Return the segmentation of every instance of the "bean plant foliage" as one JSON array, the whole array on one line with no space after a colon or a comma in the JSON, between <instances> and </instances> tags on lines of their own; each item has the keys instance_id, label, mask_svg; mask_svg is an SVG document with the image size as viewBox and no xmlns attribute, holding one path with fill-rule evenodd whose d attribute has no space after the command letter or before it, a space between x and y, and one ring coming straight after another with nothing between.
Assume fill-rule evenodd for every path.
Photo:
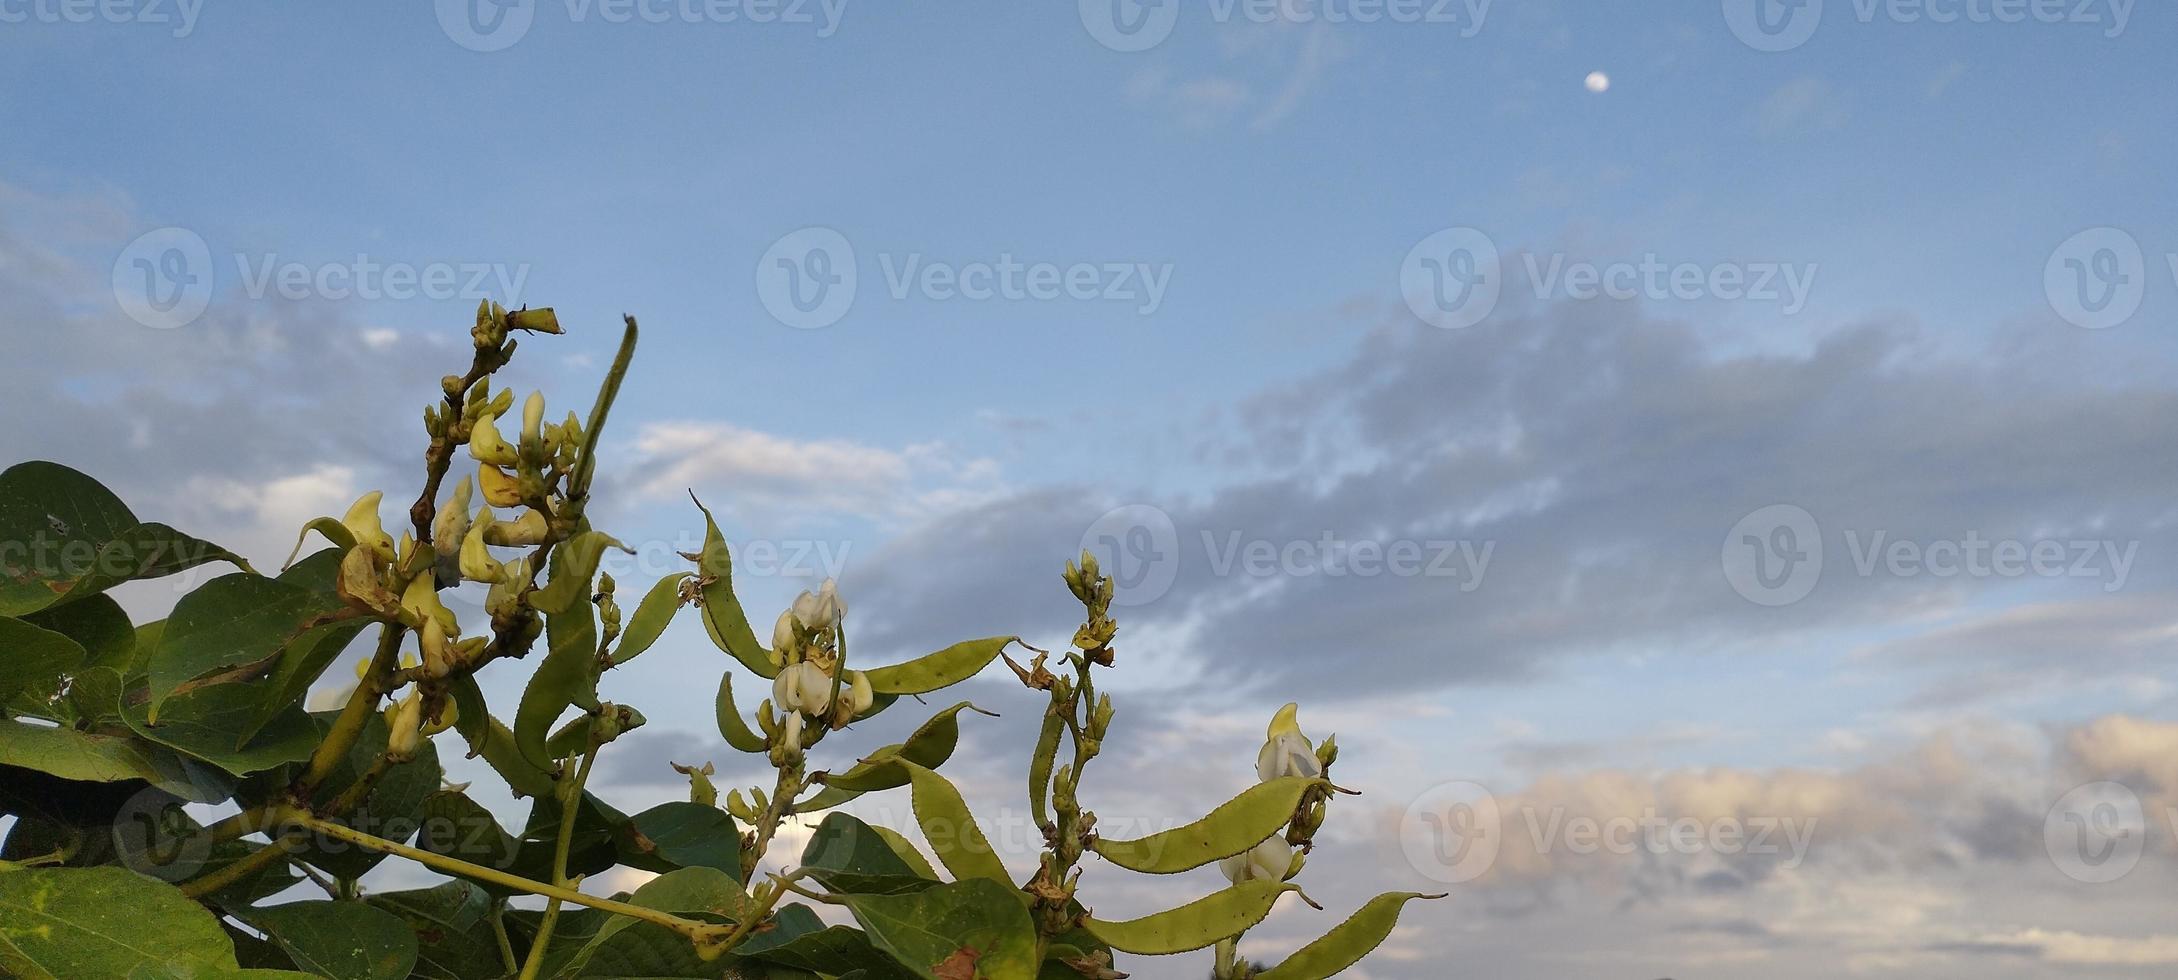
<instances>
[{"instance_id":1,"label":"bean plant foliage","mask_svg":"<svg viewBox=\"0 0 2178 980\"><path fill-rule=\"evenodd\" d=\"M1115 719L1097 676L1115 665L1112 582L1086 553L1062 577L1086 613L1069 649L1053 657L1007 635L968 640L900 664L851 661L845 604L830 582L801 596L761 638L734 589L732 555L708 510L704 543L685 568L627 594L599 566L619 541L587 520L598 442L636 346L634 319L588 413L547 420L544 399L495 385L523 334L560 334L554 312L483 304L472 331L473 357L426 410L421 490L394 534L381 522L381 494L307 525L289 562L275 572L138 514L92 478L55 462L25 462L0 472L0 808L12 821L0 850L0 973L29 978L719 977L992 980L1118 978L1129 958L1205 951L1216 976L1300 980L1337 975L1384 941L1412 893L1382 895L1273 966L1240 959L1236 942L1289 893L1334 796L1335 741L1311 742L1290 706L1271 723L1251 787L1196 821L1139 839L1103 838L1078 787ZM598 759L644 715L606 696L676 617L695 618L724 656L714 704L721 741L777 771L772 786L718 793L711 764L679 764L690 798L628 814L585 787ZM1042 717L1025 778L1028 808L1046 844L1025 881L1001 862L943 768L980 707L930 697L1003 661ZM1230 886L1143 918L1107 920L1076 889L1090 860L1156 876L1217 864ZM882 711L941 706L904 740L859 758L823 759L826 737ZM441 778L447 752L481 759L530 810L522 826L503 826L466 788ZM198 583L161 621L133 623L110 589L192 570ZM878 792L905 796L915 827L871 826L835 808ZM352 646L365 658L336 709L307 711L306 696ZM387 859L420 865L435 886L366 891L360 877ZM440 594L465 582L484 583L486 621L461 622ZM517 703L488 705L476 678L485 670L528 674ZM580 884L621 866L655 874L631 893L598 896ZM799 856L767 855L788 820L815 828Z\"/></svg>"}]
</instances>

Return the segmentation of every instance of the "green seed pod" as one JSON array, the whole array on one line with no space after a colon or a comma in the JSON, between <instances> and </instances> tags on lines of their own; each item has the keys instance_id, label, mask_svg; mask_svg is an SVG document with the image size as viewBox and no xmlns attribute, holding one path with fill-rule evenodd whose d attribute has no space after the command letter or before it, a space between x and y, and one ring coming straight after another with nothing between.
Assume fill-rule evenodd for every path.
<instances>
[{"instance_id":1,"label":"green seed pod","mask_svg":"<svg viewBox=\"0 0 2178 980\"><path fill-rule=\"evenodd\" d=\"M1247 851L1279 832L1286 825L1305 795L1322 781L1300 777L1284 777L1251 787L1198 821L1172 830L1131 841L1099 839L1091 846L1095 852L1123 868L1147 874L1176 874Z\"/></svg>"},{"instance_id":2,"label":"green seed pod","mask_svg":"<svg viewBox=\"0 0 2178 980\"><path fill-rule=\"evenodd\" d=\"M1395 928L1403 906L1413 899L1434 900L1445 896L1414 893L1389 893L1373 899L1354 915L1322 937L1297 951L1275 967L1255 975L1257 980L1324 980L1337 975L1364 957L1382 943Z\"/></svg>"},{"instance_id":3,"label":"green seed pod","mask_svg":"<svg viewBox=\"0 0 2178 980\"><path fill-rule=\"evenodd\" d=\"M759 722L766 734L761 736L748 728L734 703L731 685L732 677L730 671L722 673L715 709L719 731L729 745L738 751L753 754L767 752L768 744L767 736L775 731L775 724L765 724L770 712L759 712Z\"/></svg>"},{"instance_id":4,"label":"green seed pod","mask_svg":"<svg viewBox=\"0 0 2178 980\"><path fill-rule=\"evenodd\" d=\"M1251 881L1234 886L1187 905L1137 919L1120 922L1109 922L1090 917L1083 920L1084 929L1114 950L1147 955L1167 955L1201 949L1241 934L1266 917L1279 897L1288 892L1299 892L1299 887L1285 882Z\"/></svg>"},{"instance_id":5,"label":"green seed pod","mask_svg":"<svg viewBox=\"0 0 2178 980\"><path fill-rule=\"evenodd\" d=\"M963 642L906 663L866 671L872 691L877 694L908 695L929 693L973 677L998 657L1005 647L1019 639L1012 635Z\"/></svg>"}]
</instances>

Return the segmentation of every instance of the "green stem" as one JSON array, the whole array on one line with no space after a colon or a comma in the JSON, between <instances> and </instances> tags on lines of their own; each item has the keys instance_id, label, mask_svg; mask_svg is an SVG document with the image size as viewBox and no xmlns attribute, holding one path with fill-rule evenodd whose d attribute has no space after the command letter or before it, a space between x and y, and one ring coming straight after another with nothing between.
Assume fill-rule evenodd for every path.
<instances>
[{"instance_id":1,"label":"green stem","mask_svg":"<svg viewBox=\"0 0 2178 980\"><path fill-rule=\"evenodd\" d=\"M297 826L375 852L413 860L444 872L637 919L659 925L695 939L708 940L728 932L726 927L683 918L657 910L584 894L576 890L536 881L496 869L423 850L358 831L341 824L297 812L284 815Z\"/></svg>"},{"instance_id":2,"label":"green stem","mask_svg":"<svg viewBox=\"0 0 2178 980\"><path fill-rule=\"evenodd\" d=\"M325 738L312 754L308 767L296 784L298 798L305 800L344 759L366 725L370 714L376 709L382 685L398 666L398 651L403 629L399 624L390 622L383 624L375 657Z\"/></svg>"},{"instance_id":3,"label":"green stem","mask_svg":"<svg viewBox=\"0 0 2178 980\"><path fill-rule=\"evenodd\" d=\"M598 752L596 737L597 724L593 722L591 740L571 781L562 785L559 791L560 810L551 875L553 885L565 888L570 884L567 873L573 833L582 792ZM549 896L534 942L521 973L521 980L532 980L537 976L560 911L562 898Z\"/></svg>"}]
</instances>

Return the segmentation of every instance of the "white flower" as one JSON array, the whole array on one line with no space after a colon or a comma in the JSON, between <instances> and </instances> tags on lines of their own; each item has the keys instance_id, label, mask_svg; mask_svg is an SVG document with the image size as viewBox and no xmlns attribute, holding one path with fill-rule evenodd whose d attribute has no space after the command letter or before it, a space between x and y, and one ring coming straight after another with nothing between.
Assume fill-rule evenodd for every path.
<instances>
[{"instance_id":1,"label":"white flower","mask_svg":"<svg viewBox=\"0 0 2178 980\"><path fill-rule=\"evenodd\" d=\"M1292 867L1293 849L1283 838L1274 836L1248 851L1222 860L1218 867L1234 885L1250 881L1284 881Z\"/></svg>"},{"instance_id":2,"label":"white flower","mask_svg":"<svg viewBox=\"0 0 2178 980\"><path fill-rule=\"evenodd\" d=\"M802 735L805 721L800 713L790 713L782 725L780 740L780 746L787 758L798 758L802 752Z\"/></svg>"},{"instance_id":3,"label":"white flower","mask_svg":"<svg viewBox=\"0 0 2178 980\"><path fill-rule=\"evenodd\" d=\"M471 479L465 476L454 489L451 496L438 510L433 525L432 544L437 555L443 558L456 554L470 526L469 508L473 492Z\"/></svg>"},{"instance_id":4,"label":"white flower","mask_svg":"<svg viewBox=\"0 0 2178 980\"><path fill-rule=\"evenodd\" d=\"M517 465L518 457L514 447L506 443L496 427L496 414L488 411L481 414L472 427L468 448L472 457L483 463L501 467Z\"/></svg>"},{"instance_id":5,"label":"white flower","mask_svg":"<svg viewBox=\"0 0 2178 980\"><path fill-rule=\"evenodd\" d=\"M834 679L815 664L805 661L784 667L774 682L774 699L782 709L789 712L820 716L830 705Z\"/></svg>"},{"instance_id":6,"label":"white flower","mask_svg":"<svg viewBox=\"0 0 2178 980\"><path fill-rule=\"evenodd\" d=\"M382 561L393 562L397 556L394 540L385 531L380 519L379 509L383 494L374 490L360 497L345 514L341 522L358 545L368 546Z\"/></svg>"},{"instance_id":7,"label":"white flower","mask_svg":"<svg viewBox=\"0 0 2178 980\"><path fill-rule=\"evenodd\" d=\"M545 398L540 391L533 391L525 401L521 439L524 444L541 442L542 421L546 407Z\"/></svg>"},{"instance_id":8,"label":"white flower","mask_svg":"<svg viewBox=\"0 0 2178 980\"><path fill-rule=\"evenodd\" d=\"M1323 768L1316 756L1313 745L1302 733L1297 722L1298 705L1289 703L1278 712L1268 729L1266 741L1259 753L1257 767L1259 778L1266 782L1288 776L1316 778L1323 774Z\"/></svg>"},{"instance_id":9,"label":"white flower","mask_svg":"<svg viewBox=\"0 0 2178 980\"><path fill-rule=\"evenodd\" d=\"M775 662L781 662L798 648L798 638L795 630L796 618L792 609L782 612L775 625L773 640L773 651Z\"/></svg>"},{"instance_id":10,"label":"white flower","mask_svg":"<svg viewBox=\"0 0 2178 980\"><path fill-rule=\"evenodd\" d=\"M835 580L827 577L816 593L805 591L795 600L792 611L804 630L814 633L826 631L836 626L843 617L846 611L844 602L838 597Z\"/></svg>"},{"instance_id":11,"label":"white flower","mask_svg":"<svg viewBox=\"0 0 2178 980\"><path fill-rule=\"evenodd\" d=\"M389 723L389 735L386 755L396 761L406 761L413 758L422 741L421 729L422 725L420 689L414 689L395 707Z\"/></svg>"}]
</instances>

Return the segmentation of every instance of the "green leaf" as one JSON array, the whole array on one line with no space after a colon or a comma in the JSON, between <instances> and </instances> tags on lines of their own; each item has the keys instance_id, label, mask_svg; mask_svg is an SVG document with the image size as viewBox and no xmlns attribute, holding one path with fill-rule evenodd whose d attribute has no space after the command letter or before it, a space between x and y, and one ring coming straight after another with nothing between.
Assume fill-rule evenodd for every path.
<instances>
[{"instance_id":1,"label":"green leaf","mask_svg":"<svg viewBox=\"0 0 2178 980\"><path fill-rule=\"evenodd\" d=\"M929 693L971 678L996 659L1006 646L1017 641L1017 636L1002 636L962 642L909 662L868 671L867 676L873 691L879 694L907 695Z\"/></svg>"},{"instance_id":2,"label":"green leaf","mask_svg":"<svg viewBox=\"0 0 2178 980\"><path fill-rule=\"evenodd\" d=\"M622 855L622 863L655 871L669 871L681 868L706 867L722 871L738 880L740 876L740 832L732 817L719 808L686 801L664 803L631 817L636 833L633 838L635 853Z\"/></svg>"},{"instance_id":3,"label":"green leaf","mask_svg":"<svg viewBox=\"0 0 2178 980\"><path fill-rule=\"evenodd\" d=\"M188 785L189 778L180 760L164 747L134 737L0 720L0 764L39 771L68 780L101 783L142 780L163 788Z\"/></svg>"},{"instance_id":4,"label":"green leaf","mask_svg":"<svg viewBox=\"0 0 2178 980\"><path fill-rule=\"evenodd\" d=\"M696 501L706 520L706 536L699 563L699 575L702 615L708 636L721 650L733 656L751 671L768 680L776 678L781 668L773 662L773 654L759 642L749 623L745 610L733 590L731 553L710 511Z\"/></svg>"},{"instance_id":5,"label":"green leaf","mask_svg":"<svg viewBox=\"0 0 2178 980\"><path fill-rule=\"evenodd\" d=\"M1038 966L1035 930L1027 910L1012 887L990 880L972 879L934 886L912 894L863 896L849 895L842 898L875 945L919 976L936 980L959 980L958 965L973 963L973 977L1010 980L1035 976Z\"/></svg>"},{"instance_id":6,"label":"green leaf","mask_svg":"<svg viewBox=\"0 0 2178 980\"><path fill-rule=\"evenodd\" d=\"M1166 955L1204 948L1243 933L1266 917L1280 896L1299 887L1289 883L1261 880L1244 882L1177 908L1128 921L1110 922L1090 917L1082 922L1084 929L1115 950L1148 955Z\"/></svg>"},{"instance_id":7,"label":"green leaf","mask_svg":"<svg viewBox=\"0 0 2178 980\"><path fill-rule=\"evenodd\" d=\"M418 956L411 975L424 980L475 980L500 976L505 972L489 917L493 901L489 893L471 883L456 880L428 889L374 893L363 900L400 918L418 939Z\"/></svg>"},{"instance_id":8,"label":"green leaf","mask_svg":"<svg viewBox=\"0 0 2178 980\"><path fill-rule=\"evenodd\" d=\"M1146 874L1176 874L1250 850L1287 826L1306 793L1325 784L1322 780L1291 776L1255 784L1198 821L1137 840L1095 839L1090 848L1119 867Z\"/></svg>"},{"instance_id":9,"label":"green leaf","mask_svg":"<svg viewBox=\"0 0 2178 980\"><path fill-rule=\"evenodd\" d=\"M767 741L762 735L750 729L735 704L732 689L732 674L730 669L722 673L718 692L715 701L715 713L720 733L732 748L745 753L762 754L768 751Z\"/></svg>"},{"instance_id":10,"label":"green leaf","mask_svg":"<svg viewBox=\"0 0 2178 980\"><path fill-rule=\"evenodd\" d=\"M1444 896L1416 893L1387 893L1372 900L1347 920L1319 939L1303 947L1273 968L1257 974L1258 980L1326 980L1337 975L1373 951L1391 934L1406 903L1416 899L1436 899Z\"/></svg>"},{"instance_id":11,"label":"green leaf","mask_svg":"<svg viewBox=\"0 0 2178 980\"><path fill-rule=\"evenodd\" d=\"M831 813L824 818L801 853L800 864L829 889L840 893L885 894L921 890L937 877L908 862L877 829L846 813Z\"/></svg>"},{"instance_id":12,"label":"green leaf","mask_svg":"<svg viewBox=\"0 0 2178 980\"><path fill-rule=\"evenodd\" d=\"M264 699L262 712L256 724L261 727L282 711L302 701L311 686L369 624L366 620L358 619L328 624L305 632L284 648L267 678L268 696ZM343 552L327 548L289 567L279 578L283 582L317 589L337 598L335 583ZM242 734L255 734L255 727Z\"/></svg>"},{"instance_id":13,"label":"green leaf","mask_svg":"<svg viewBox=\"0 0 2178 980\"><path fill-rule=\"evenodd\" d=\"M248 728L261 712L262 689L256 685L237 683L205 685L169 697L155 726L148 718L148 691L137 678L124 695L122 713L129 727L140 735L239 776L310 758L319 737L319 729L306 714L295 707L279 713L254 737L238 748L235 734Z\"/></svg>"},{"instance_id":14,"label":"green leaf","mask_svg":"<svg viewBox=\"0 0 2178 980\"><path fill-rule=\"evenodd\" d=\"M238 918L266 934L301 967L318 975L343 980L405 980L417 959L417 939L399 916L360 902L309 901L233 912Z\"/></svg>"},{"instance_id":15,"label":"green leaf","mask_svg":"<svg viewBox=\"0 0 2178 980\"><path fill-rule=\"evenodd\" d=\"M826 976L840 976L860 970L868 978L907 978L915 976L878 950L863 931L843 926L827 927L809 907L797 904L779 909L768 929L755 934L734 948L733 954L742 959L781 965Z\"/></svg>"},{"instance_id":16,"label":"green leaf","mask_svg":"<svg viewBox=\"0 0 2178 980\"><path fill-rule=\"evenodd\" d=\"M228 561L246 569L246 563L224 549L179 533L164 525L141 523L114 494L87 475L56 463L33 460L0 471L0 541L8 544L0 550L0 615L19 616L99 593L121 582L167 575L211 561Z\"/></svg>"},{"instance_id":17,"label":"green leaf","mask_svg":"<svg viewBox=\"0 0 2178 980\"><path fill-rule=\"evenodd\" d=\"M0 971L25 980L72 980L96 977L125 977L142 965L174 971L237 969L233 945L213 915L172 886L118 867L94 868L40 868L0 873Z\"/></svg>"},{"instance_id":18,"label":"green leaf","mask_svg":"<svg viewBox=\"0 0 2178 980\"><path fill-rule=\"evenodd\" d=\"M702 960L688 938L665 927L622 916L613 916L578 953L563 976L660 977L718 977L722 963ZM655 878L638 888L627 900L632 904L692 918L723 922L742 912L745 898L736 880L715 868L699 867L679 870Z\"/></svg>"},{"instance_id":19,"label":"green leaf","mask_svg":"<svg viewBox=\"0 0 2178 980\"><path fill-rule=\"evenodd\" d=\"M527 684L517 709L513 733L521 755L537 768L551 770L558 764L548 749L549 733L569 704L592 710L597 709L596 684L599 669L595 618L592 608L586 604L546 616L548 653Z\"/></svg>"},{"instance_id":20,"label":"green leaf","mask_svg":"<svg viewBox=\"0 0 2178 980\"><path fill-rule=\"evenodd\" d=\"M111 596L98 595L31 613L21 618L35 625L67 636L86 648L86 665L110 667L125 674L137 649L136 631L127 614Z\"/></svg>"},{"instance_id":21,"label":"green leaf","mask_svg":"<svg viewBox=\"0 0 2178 980\"><path fill-rule=\"evenodd\" d=\"M185 682L235 668L250 670L252 677L270 669L282 650L311 630L327 625L332 618L352 615L348 607L335 595L289 582L238 572L212 580L179 600L167 622L159 645L145 661L143 676L147 677L152 701L146 717L155 722L165 701ZM254 733L245 729L235 732L240 739Z\"/></svg>"},{"instance_id":22,"label":"green leaf","mask_svg":"<svg viewBox=\"0 0 2178 980\"><path fill-rule=\"evenodd\" d=\"M694 573L677 572L660 579L647 593L630 619L612 655L612 662L617 665L627 662L648 649L662 634L681 605L680 585Z\"/></svg>"},{"instance_id":23,"label":"green leaf","mask_svg":"<svg viewBox=\"0 0 2178 980\"><path fill-rule=\"evenodd\" d=\"M81 644L61 633L42 628L20 619L0 616L0 704L9 714L26 714L52 719L58 709L57 698L65 686L67 675L85 665L86 652Z\"/></svg>"},{"instance_id":24,"label":"green leaf","mask_svg":"<svg viewBox=\"0 0 2178 980\"><path fill-rule=\"evenodd\" d=\"M491 813L461 791L441 790L427 795L421 807L421 824L415 845L423 850L499 870L509 870L514 863L519 843L502 828ZM492 883L478 882L483 889L501 894L512 894L511 890Z\"/></svg>"},{"instance_id":25,"label":"green leaf","mask_svg":"<svg viewBox=\"0 0 2178 980\"><path fill-rule=\"evenodd\" d=\"M918 876L928 880L937 881L940 877L929 862L911 841L898 832L888 827L871 825L870 829L885 841L897 857L907 864Z\"/></svg>"}]
</instances>

